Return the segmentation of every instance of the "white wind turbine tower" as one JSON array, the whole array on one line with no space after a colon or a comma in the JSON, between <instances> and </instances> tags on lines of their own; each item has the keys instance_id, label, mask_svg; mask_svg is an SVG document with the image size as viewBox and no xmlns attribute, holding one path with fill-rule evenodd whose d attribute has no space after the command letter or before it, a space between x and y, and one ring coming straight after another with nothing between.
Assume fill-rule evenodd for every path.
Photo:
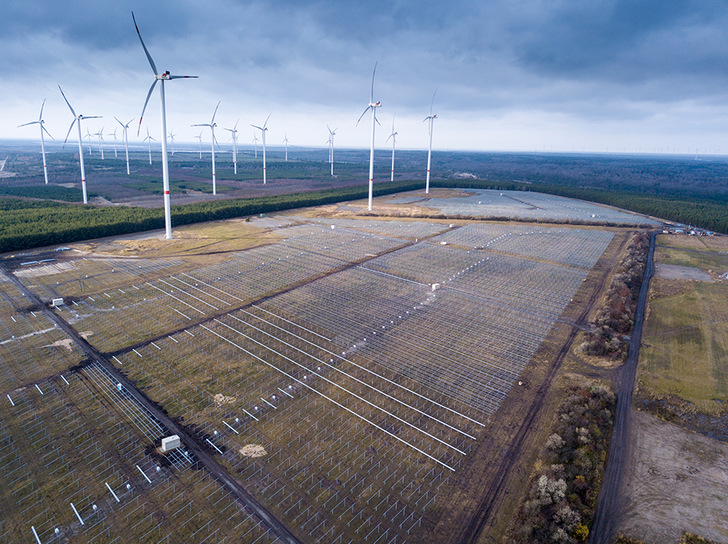
<instances>
[{"instance_id":1,"label":"white wind turbine tower","mask_svg":"<svg viewBox=\"0 0 728 544\"><path fill-rule=\"evenodd\" d=\"M374 81L377 64L375 61L375 66L373 71L369 105L367 107L362 114L357 122L357 125L368 111L371 109L372 113L371 145L370 150L369 179L368 210L372 211L373 181L374 153L375 130L375 126L378 121L376 118L376 108L381 107L381 101L374 102Z\"/></svg>"},{"instance_id":2,"label":"white wind turbine tower","mask_svg":"<svg viewBox=\"0 0 728 544\"><path fill-rule=\"evenodd\" d=\"M395 158L396 136L399 134L395 130L395 116L393 115L392 131L387 140L392 139L392 148L391 171L391 176L390 181L394 181L394 172Z\"/></svg>"},{"instance_id":3,"label":"white wind turbine tower","mask_svg":"<svg viewBox=\"0 0 728 544\"><path fill-rule=\"evenodd\" d=\"M100 151L101 159L104 160L104 155L103 142L104 144L103 135L103 126L100 131L94 134L94 135L98 136L99 146Z\"/></svg>"},{"instance_id":4,"label":"white wind turbine tower","mask_svg":"<svg viewBox=\"0 0 728 544\"><path fill-rule=\"evenodd\" d=\"M429 120L429 125L428 129L429 133L429 142L427 163L426 184L426 194L429 194L430 177L431 169L431 157L432 143L433 127L434 121L437 117L437 115L432 113L433 106L434 104L434 100L437 88L433 94L431 105L430 115L423 120L424 122Z\"/></svg>"},{"instance_id":5,"label":"white wind turbine tower","mask_svg":"<svg viewBox=\"0 0 728 544\"><path fill-rule=\"evenodd\" d=\"M79 156L81 175L81 181L83 197L83 203L87 204L88 202L83 155L82 142L81 122L83 119L98 118L102 116L84 116L80 114L76 114L59 85L59 89L72 114L75 117L70 126L64 141L64 146L67 141L74 124L77 123L78 133Z\"/></svg>"},{"instance_id":6,"label":"white wind turbine tower","mask_svg":"<svg viewBox=\"0 0 728 544\"><path fill-rule=\"evenodd\" d=\"M156 139L150 136L148 128L147 129L147 136L142 140L142 144L145 140L148 144L149 160L149 164L152 165L152 161L151 144L152 141Z\"/></svg>"},{"instance_id":7,"label":"white wind turbine tower","mask_svg":"<svg viewBox=\"0 0 728 544\"><path fill-rule=\"evenodd\" d=\"M202 159L202 153L201 149L202 149L201 145L202 137L202 131L194 138L198 139L199 149L199 158Z\"/></svg>"},{"instance_id":8,"label":"white wind turbine tower","mask_svg":"<svg viewBox=\"0 0 728 544\"><path fill-rule=\"evenodd\" d=\"M338 128L338 127L332 131L327 124L327 128L329 132L329 138L327 143L329 144L329 154L330 170L331 176L334 176L334 137Z\"/></svg>"},{"instance_id":9,"label":"white wind turbine tower","mask_svg":"<svg viewBox=\"0 0 728 544\"><path fill-rule=\"evenodd\" d=\"M38 124L40 128L41 143L42 157L44 176L45 180L45 184L48 184L48 179L46 159L44 147L44 131L52 140L53 138L44 126L44 121L42 117L44 106L46 100L44 99L41 107L39 116L38 121L35 121L19 125L18 128L34 124Z\"/></svg>"},{"instance_id":10,"label":"white wind turbine tower","mask_svg":"<svg viewBox=\"0 0 728 544\"><path fill-rule=\"evenodd\" d=\"M262 131L262 136L263 161L263 182L265 185L267 181L266 166L266 139L265 135L268 130L267 127L267 123L271 115L270 113L262 127L250 124L251 126Z\"/></svg>"},{"instance_id":11,"label":"white wind turbine tower","mask_svg":"<svg viewBox=\"0 0 728 544\"><path fill-rule=\"evenodd\" d=\"M254 157L257 158L257 149L258 139L256 134L255 133L253 138L254 148Z\"/></svg>"},{"instance_id":12,"label":"white wind turbine tower","mask_svg":"<svg viewBox=\"0 0 728 544\"><path fill-rule=\"evenodd\" d=\"M115 128L115 129L112 133L112 135L114 139L114 150L115 158L118 158L117 149L117 128Z\"/></svg>"},{"instance_id":13,"label":"white wind turbine tower","mask_svg":"<svg viewBox=\"0 0 728 544\"><path fill-rule=\"evenodd\" d=\"M282 143L284 143L285 147L285 160L287 163L288 159L288 144L289 142L287 138L287 134L285 132L284 135L284 139Z\"/></svg>"},{"instance_id":14,"label":"white wind turbine tower","mask_svg":"<svg viewBox=\"0 0 728 544\"><path fill-rule=\"evenodd\" d=\"M142 46L155 78L148 92L140 120L139 128L140 130L143 115L150 97L155 86L158 81L160 81L161 112L162 155L163 182L165 217L165 239L172 239L171 222L171 209L169 185L169 176L166 133L167 135L166 120L166 109L164 83L166 80L170 80L182 78L195 78L198 76L185 76L171 75L169 71L159 73L153 60L143 41L132 11L133 21Z\"/></svg>"},{"instance_id":15,"label":"white wind turbine tower","mask_svg":"<svg viewBox=\"0 0 728 544\"><path fill-rule=\"evenodd\" d=\"M171 131L169 133L169 137L171 142L171 146L172 150L171 149L171 154L174 155L175 151L174 143L174 139L176 135Z\"/></svg>"},{"instance_id":16,"label":"white wind turbine tower","mask_svg":"<svg viewBox=\"0 0 728 544\"><path fill-rule=\"evenodd\" d=\"M232 141L233 145L233 154L234 170L234 174L237 174L237 139L238 141L237 132L238 134L237 126L239 122L239 118L238 120L232 129L226 128L225 130L231 132Z\"/></svg>"},{"instance_id":17,"label":"white wind turbine tower","mask_svg":"<svg viewBox=\"0 0 728 544\"><path fill-rule=\"evenodd\" d=\"M122 126L123 130L123 134L125 146L126 164L127 175L130 175L129 163L128 144L128 130L129 126L133 119L126 124L124 124L119 120L115 117L118 123Z\"/></svg>"},{"instance_id":18,"label":"white wind turbine tower","mask_svg":"<svg viewBox=\"0 0 728 544\"><path fill-rule=\"evenodd\" d=\"M211 157L212 169L212 175L213 195L216 195L216 182L215 159L215 146L217 143L215 136L214 130L217 125L214 120L218 109L220 104L219 101L215 109L210 123L206 124L195 124L190 126L208 126L211 130L211 147L212 153Z\"/></svg>"}]
</instances>

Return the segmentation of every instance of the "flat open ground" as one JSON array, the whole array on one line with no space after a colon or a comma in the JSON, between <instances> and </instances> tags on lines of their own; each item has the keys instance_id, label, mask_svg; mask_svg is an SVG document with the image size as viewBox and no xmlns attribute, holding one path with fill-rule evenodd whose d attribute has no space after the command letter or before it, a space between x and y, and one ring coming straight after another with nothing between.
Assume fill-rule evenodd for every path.
<instances>
[{"instance_id":1,"label":"flat open ground","mask_svg":"<svg viewBox=\"0 0 728 544\"><path fill-rule=\"evenodd\" d=\"M725 303L728 298L728 282L716 279L728 266L728 254L705 246L701 249L695 246L695 237L679 236L659 236L656 255L658 273L651 288L640 360L639 380L641 395L675 396L694 404L698 410L711 414L723 413L728 397L728 312Z\"/></svg>"},{"instance_id":2,"label":"flat open ground","mask_svg":"<svg viewBox=\"0 0 728 544\"><path fill-rule=\"evenodd\" d=\"M490 519L477 530L465 529L479 514L485 489L495 489L494 504L510 493L491 485L521 454L517 430L540 424L537 417L523 427L524 417L558 367L553 364L578 320L585 316L608 272L625 233L617 230L540 225L357 217L325 210L182 228L173 243L141 237L76 244L71 251L18 256L4 261L9 273L0 284L0 482L0 539L7 542L52 541L58 528L60 540L126 542L279 541L268 520L249 515L221 483L201 465L190 444L163 457L154 448L169 431L118 382L122 374L180 426L269 512L304 542L443 542L457 533L457 541L502 537L504 524ZM59 319L84 337L103 361L93 360L54 323ZM62 296L67 304L52 311L33 304L28 291L47 301ZM520 467L514 479L527 480L529 467ZM525 438L529 448L538 448L536 433Z\"/></svg>"},{"instance_id":3,"label":"flat open ground","mask_svg":"<svg viewBox=\"0 0 728 544\"><path fill-rule=\"evenodd\" d=\"M718 278L728 266L725 239L660 235L656 252L658 274L652 280L638 368L636 403L639 411L634 414L631 460L625 478L624 509L620 518L619 532L649 542L677 542L684 530L725 543L728 539L725 460L728 452L728 380L728 316L725 305L728 295L728 284Z\"/></svg>"},{"instance_id":4,"label":"flat open ground","mask_svg":"<svg viewBox=\"0 0 728 544\"><path fill-rule=\"evenodd\" d=\"M624 502L622 508L624 521L620 526L620 532L651 544L678 543L684 530L718 542L728 542L728 518L725 514L728 509L728 444L694 433L675 424L666 422L646 412L640 411L634 414L632 430L633 447L629 467L629 476L626 481Z\"/></svg>"}]
</instances>

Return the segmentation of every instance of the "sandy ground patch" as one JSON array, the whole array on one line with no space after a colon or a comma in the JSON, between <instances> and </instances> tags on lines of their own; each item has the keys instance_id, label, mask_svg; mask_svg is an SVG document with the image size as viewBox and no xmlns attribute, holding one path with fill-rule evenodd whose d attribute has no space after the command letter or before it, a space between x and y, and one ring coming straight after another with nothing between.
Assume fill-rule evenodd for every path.
<instances>
[{"instance_id":1,"label":"sandy ground patch","mask_svg":"<svg viewBox=\"0 0 728 544\"><path fill-rule=\"evenodd\" d=\"M219 393L214 395L213 399L216 406L221 406L227 404L234 403L236 400L236 398L231 396L225 396Z\"/></svg>"},{"instance_id":2,"label":"sandy ground patch","mask_svg":"<svg viewBox=\"0 0 728 544\"><path fill-rule=\"evenodd\" d=\"M75 344L73 340L69 338L59 340L47 345L41 347L60 347L64 348L69 351L73 351L73 347ZM85 340L87 340L93 335L93 331L88 331L80 332L80 336ZM50 331L54 329L48 329Z\"/></svg>"},{"instance_id":3,"label":"sandy ground patch","mask_svg":"<svg viewBox=\"0 0 728 544\"><path fill-rule=\"evenodd\" d=\"M254 458L266 456L267 452L263 446L255 444L248 444L239 450L242 455L246 457L250 457Z\"/></svg>"},{"instance_id":4,"label":"sandy ground patch","mask_svg":"<svg viewBox=\"0 0 728 544\"><path fill-rule=\"evenodd\" d=\"M659 278L670 279L704 281L710 282L715 281L711 275L699 269L691 267L685 266L656 263L655 274Z\"/></svg>"},{"instance_id":5,"label":"sandy ground patch","mask_svg":"<svg viewBox=\"0 0 728 544\"><path fill-rule=\"evenodd\" d=\"M632 425L632 451L624 482L623 501L618 529L619 533L653 544L678 543L682 532L686 531L723 543L728 541L728 444L694 433L644 412L634 411Z\"/></svg>"}]
</instances>

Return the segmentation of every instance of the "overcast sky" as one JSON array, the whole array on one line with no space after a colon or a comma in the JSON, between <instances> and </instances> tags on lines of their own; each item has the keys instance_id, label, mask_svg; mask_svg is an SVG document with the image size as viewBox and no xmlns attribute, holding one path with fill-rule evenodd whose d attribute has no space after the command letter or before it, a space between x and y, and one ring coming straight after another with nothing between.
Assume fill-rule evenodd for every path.
<instances>
[{"instance_id":1,"label":"overcast sky","mask_svg":"<svg viewBox=\"0 0 728 544\"><path fill-rule=\"evenodd\" d=\"M138 118L153 77L130 18L133 9L146 44L159 69L200 78L167 82L168 128L178 134L177 141L193 141L199 130L188 125L209 122L217 101L221 101L216 121L220 127L232 127L239 118L240 145L253 141L252 123L261 124L270 113L268 145L280 145L286 134L291 145L324 146L328 136L326 125L337 128L336 146L368 148L370 122L355 123L368 103L372 70L378 60L374 99L382 102L375 145L384 149L395 113L399 147L414 149L427 147L426 117L436 88L434 148L480 150L677 152L728 153L728 3L716 0L630 0L380 0L356 1L258 0L92 1L24 0L0 3L0 138L37 138L36 128L16 126L36 119L44 97L46 127L57 140L64 138L72 117L58 90L59 83L78 113L105 116L87 123L91 131L113 131L116 116L125 121ZM155 90L143 122L155 138L159 138L159 95ZM229 133L217 130L221 143L229 139Z\"/></svg>"}]
</instances>

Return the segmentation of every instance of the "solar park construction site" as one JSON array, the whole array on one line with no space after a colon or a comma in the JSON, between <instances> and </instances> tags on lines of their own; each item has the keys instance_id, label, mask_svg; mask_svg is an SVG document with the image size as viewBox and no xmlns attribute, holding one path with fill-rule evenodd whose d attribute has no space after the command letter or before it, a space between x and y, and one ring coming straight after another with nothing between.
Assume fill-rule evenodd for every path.
<instances>
[{"instance_id":1,"label":"solar park construction site","mask_svg":"<svg viewBox=\"0 0 728 544\"><path fill-rule=\"evenodd\" d=\"M468 542L501 521L507 487L527 482L528 470L517 455L538 436L539 413L560 360L595 300L628 233L638 225L658 225L648 218L597 205L536 193L438 190L426 201L421 191L375 199L375 215L364 214L361 202L228 222L246 229L247 247L234 250L149 255L125 250L124 240L104 240L3 257L0 273L0 480L0 542L81 542L154 543L207 542L405 543L410 542ZM465 216L518 218L513 222L453 219ZM177 435L181 445L162 451L162 439ZM424 215L409 218L388 211L419 209ZM449 218L426 218L426 211Z\"/></svg>"}]
</instances>

